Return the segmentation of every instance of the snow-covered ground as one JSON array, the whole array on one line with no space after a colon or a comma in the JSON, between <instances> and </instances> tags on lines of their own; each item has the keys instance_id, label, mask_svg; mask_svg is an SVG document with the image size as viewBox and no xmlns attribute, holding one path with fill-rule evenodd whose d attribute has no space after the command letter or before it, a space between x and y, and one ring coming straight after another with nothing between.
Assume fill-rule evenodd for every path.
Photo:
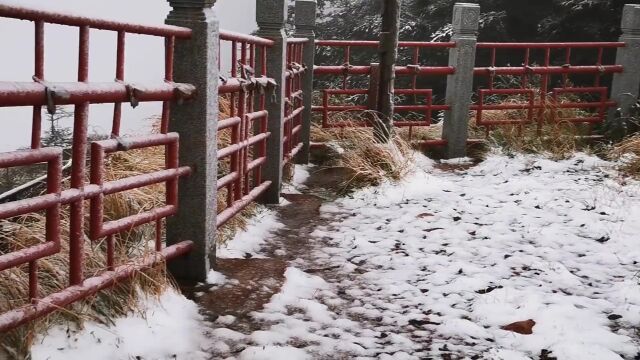
<instances>
[{"instance_id":1,"label":"snow-covered ground","mask_svg":"<svg viewBox=\"0 0 640 360\"><path fill-rule=\"evenodd\" d=\"M208 359L207 349L209 340L205 334L207 329L197 305L171 289L158 298L146 298L140 301L141 312L116 320L112 327L92 322L85 323L83 329L74 329L63 326L56 327L47 334L36 339L31 349L33 360L103 360L136 359L144 360L177 359Z\"/></svg>"},{"instance_id":2,"label":"snow-covered ground","mask_svg":"<svg viewBox=\"0 0 640 360\"><path fill-rule=\"evenodd\" d=\"M640 288L636 276L640 259L640 190L636 183L622 183L610 164L583 154L559 163L534 156L494 156L469 170L439 170L431 160L419 159L418 170L400 185L388 185L362 190L350 197L323 205L321 211L331 224L317 229L309 241L311 264L306 259L295 260L287 271L285 286L262 311L252 316L263 323L263 330L243 334L219 328L216 348L220 357L247 359L317 359L321 358L404 359L539 359L582 360L634 359L639 351L637 328L640 323ZM534 319L533 335L523 335L501 329L505 324ZM318 265L334 269L335 276L324 279L301 270Z\"/></svg>"},{"instance_id":3,"label":"snow-covered ground","mask_svg":"<svg viewBox=\"0 0 640 360\"><path fill-rule=\"evenodd\" d=\"M139 355L143 359L196 359L205 356L217 359L396 359L591 360L636 359L640 350L640 285L637 278L640 258L640 188L637 183L620 179L610 163L582 154L559 163L534 156L494 156L470 169L447 170L428 159L417 157L416 171L400 184L388 184L364 190L321 206L322 225L315 229L308 241L308 255L290 262L284 286L261 311L251 315L259 331L244 333L234 331L234 316L222 316L213 324L205 325L194 304L172 293L146 305L152 312L117 322L111 329L89 324L82 333L68 336L62 328L34 346L34 359L134 358ZM255 252L283 227L274 210L255 220L222 254L227 257L242 257L244 252ZM535 323L532 335L523 335L501 329L505 324L532 319ZM225 283L226 277L212 272L210 283Z\"/></svg>"}]
</instances>

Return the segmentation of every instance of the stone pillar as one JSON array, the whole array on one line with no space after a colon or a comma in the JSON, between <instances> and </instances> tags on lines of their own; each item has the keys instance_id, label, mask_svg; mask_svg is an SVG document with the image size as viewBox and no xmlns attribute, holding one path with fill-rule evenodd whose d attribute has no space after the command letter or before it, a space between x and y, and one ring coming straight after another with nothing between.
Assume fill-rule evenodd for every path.
<instances>
[{"instance_id":1,"label":"stone pillar","mask_svg":"<svg viewBox=\"0 0 640 360\"><path fill-rule=\"evenodd\" d=\"M302 126L300 135L303 145L295 160L299 164L309 164L310 134L312 119L313 91L313 70L315 61L315 33L316 13L317 7L316 0L296 0L295 5L295 37L308 38L309 42L304 45L303 56L303 65L307 66L302 80L303 100L303 105L305 108L302 114Z\"/></svg>"},{"instance_id":2,"label":"stone pillar","mask_svg":"<svg viewBox=\"0 0 640 360\"><path fill-rule=\"evenodd\" d=\"M479 28L480 8L478 4L464 3L458 3L454 5L453 24L453 32L452 41L456 43L456 47L450 50L449 65L455 68L455 73L447 78L446 103L452 109L446 112L443 127L443 138L448 141L446 149L446 156L450 158L465 157L468 135L468 125L470 114L470 108L473 89L474 71L476 55L477 33Z\"/></svg>"},{"instance_id":3,"label":"stone pillar","mask_svg":"<svg viewBox=\"0 0 640 360\"><path fill-rule=\"evenodd\" d=\"M217 148L216 140L218 115L218 65L217 53L219 33L219 25L212 9L215 0L168 0L173 9L167 17L166 24L190 28L193 32L190 39L176 40L174 59L174 78L176 82L194 84L197 89L195 99L184 104L173 103L169 130L180 134L180 165L191 167L193 171L191 175L180 180L179 189L179 208L178 215L167 219L167 244L171 245L184 240L194 241L194 249L189 255L176 259L168 264L169 270L180 281L205 281L208 272L215 259Z\"/></svg>"},{"instance_id":4,"label":"stone pillar","mask_svg":"<svg viewBox=\"0 0 640 360\"><path fill-rule=\"evenodd\" d=\"M285 87L287 37L285 31L285 22L287 18L287 0L257 0L256 5L256 19L259 29L255 35L273 40L275 44L267 49L267 77L275 79L277 86L268 97L266 104L266 109L269 113L268 124L269 137L267 143L267 161L264 165L263 172L263 180L272 182L272 184L262 197L261 201L266 204L278 204L280 200L280 193L282 184L283 150L283 130ZM258 61L256 74L262 74L261 65ZM261 58L261 50L258 48L257 59Z\"/></svg>"},{"instance_id":5,"label":"stone pillar","mask_svg":"<svg viewBox=\"0 0 640 360\"><path fill-rule=\"evenodd\" d=\"M629 116L631 108L638 99L640 84L640 5L634 4L627 4L624 8L622 18L621 28L623 33L619 40L627 45L623 48L619 48L617 52L616 64L624 66L623 73L614 74L611 95L612 99L617 102L622 117ZM613 120L617 109L612 109L609 113L609 119Z\"/></svg>"}]
</instances>

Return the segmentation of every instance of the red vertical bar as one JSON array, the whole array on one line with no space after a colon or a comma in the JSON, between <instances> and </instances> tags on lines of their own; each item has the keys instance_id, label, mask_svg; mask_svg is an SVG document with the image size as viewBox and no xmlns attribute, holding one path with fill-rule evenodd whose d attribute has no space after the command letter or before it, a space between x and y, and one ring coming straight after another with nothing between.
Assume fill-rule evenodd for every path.
<instances>
[{"instance_id":1,"label":"red vertical bar","mask_svg":"<svg viewBox=\"0 0 640 360\"><path fill-rule=\"evenodd\" d=\"M323 113L322 124L323 128L327 128L329 127L328 120L329 114L328 110L329 104L328 92L325 90L323 93Z\"/></svg>"},{"instance_id":2,"label":"red vertical bar","mask_svg":"<svg viewBox=\"0 0 640 360\"><path fill-rule=\"evenodd\" d=\"M544 115L547 110L547 95L550 76L549 74L545 74L542 76L542 80L540 92L540 98L541 108L538 113L537 130L538 135L542 134L541 133L544 120ZM545 55L544 66L546 67L550 66L551 48L547 47L545 50Z\"/></svg>"},{"instance_id":3,"label":"red vertical bar","mask_svg":"<svg viewBox=\"0 0 640 360\"><path fill-rule=\"evenodd\" d=\"M250 61L249 63L253 70L254 69L256 68L255 51L255 44L250 44L249 50L250 52Z\"/></svg>"},{"instance_id":4,"label":"red vertical bar","mask_svg":"<svg viewBox=\"0 0 640 360\"><path fill-rule=\"evenodd\" d=\"M107 261L107 270L109 271L113 271L115 267L115 240L113 235L109 235L106 239L107 247L107 258L106 263Z\"/></svg>"},{"instance_id":5,"label":"red vertical bar","mask_svg":"<svg viewBox=\"0 0 640 360\"><path fill-rule=\"evenodd\" d=\"M156 219L155 234L155 250L158 252L162 251L162 219L158 219L157 221Z\"/></svg>"},{"instance_id":6,"label":"red vertical bar","mask_svg":"<svg viewBox=\"0 0 640 360\"><path fill-rule=\"evenodd\" d=\"M497 49L496 48L492 48L491 51L491 63L490 67L495 67L496 63L496 53ZM494 81L495 75L492 71L489 76L489 89L493 89L494 85Z\"/></svg>"},{"instance_id":7,"label":"red vertical bar","mask_svg":"<svg viewBox=\"0 0 640 360\"><path fill-rule=\"evenodd\" d=\"M87 137L89 103L82 103L75 106L72 154L71 187L77 189L84 189L84 177L86 165ZM83 281L84 233L84 211L83 200L81 199L70 204L70 232L69 236L70 276L70 285L80 285ZM78 82L88 82L89 46L90 28L87 26L80 27L79 45Z\"/></svg>"},{"instance_id":8,"label":"red vertical bar","mask_svg":"<svg viewBox=\"0 0 640 360\"><path fill-rule=\"evenodd\" d=\"M267 72L267 48L266 46L262 46L261 57L261 62L262 76L266 76Z\"/></svg>"},{"instance_id":9,"label":"red vertical bar","mask_svg":"<svg viewBox=\"0 0 640 360\"><path fill-rule=\"evenodd\" d=\"M603 58L603 53L604 49L601 47L599 48L598 49L597 61L596 65L601 67ZM601 82L601 75L603 75L599 72L598 72L595 77L594 87L599 87Z\"/></svg>"},{"instance_id":10,"label":"red vertical bar","mask_svg":"<svg viewBox=\"0 0 640 360\"><path fill-rule=\"evenodd\" d=\"M530 48L526 48L524 62L525 72L522 78L522 89L526 89L528 84L528 80L527 69L530 63Z\"/></svg>"},{"instance_id":11,"label":"red vertical bar","mask_svg":"<svg viewBox=\"0 0 640 360\"><path fill-rule=\"evenodd\" d=\"M169 82L173 82L173 67L174 57L175 41L175 37L166 37L165 40L165 81ZM162 110L160 132L165 135L168 131L169 126L170 110L170 101L164 101L163 103Z\"/></svg>"},{"instance_id":12,"label":"red vertical bar","mask_svg":"<svg viewBox=\"0 0 640 360\"><path fill-rule=\"evenodd\" d=\"M233 41L231 43L232 56L231 73L231 77L236 77L238 76L237 69L237 42Z\"/></svg>"},{"instance_id":13,"label":"red vertical bar","mask_svg":"<svg viewBox=\"0 0 640 360\"><path fill-rule=\"evenodd\" d=\"M351 47L349 46L348 45L345 49L345 60L344 65L346 68L347 70L350 64L350 55ZM343 87L341 88L346 89L347 87L348 77L348 73L345 72L343 75Z\"/></svg>"},{"instance_id":14,"label":"red vertical bar","mask_svg":"<svg viewBox=\"0 0 640 360\"><path fill-rule=\"evenodd\" d=\"M417 47L414 48L413 59L413 63L415 66L419 66L419 48ZM412 78L412 89L414 89L415 90L417 86L417 74L414 74Z\"/></svg>"},{"instance_id":15,"label":"red vertical bar","mask_svg":"<svg viewBox=\"0 0 640 360\"><path fill-rule=\"evenodd\" d=\"M566 48L565 57L565 65L570 66L571 62L571 48L569 47ZM568 74L565 69L565 73L564 71L562 77L563 79L563 88L566 88L568 85Z\"/></svg>"},{"instance_id":16,"label":"red vertical bar","mask_svg":"<svg viewBox=\"0 0 640 360\"><path fill-rule=\"evenodd\" d=\"M119 31L117 35L117 44L116 67L116 81L124 81L125 68L126 34L124 31ZM122 107L121 103L115 103L114 106L112 129L111 133L116 136L119 136L120 134L122 111Z\"/></svg>"},{"instance_id":17,"label":"red vertical bar","mask_svg":"<svg viewBox=\"0 0 640 360\"><path fill-rule=\"evenodd\" d=\"M44 80L44 35L44 21L35 21L35 47L34 51L35 55L34 68L34 77L39 80ZM42 106L33 106L32 126L31 149L37 149L41 147L42 119Z\"/></svg>"},{"instance_id":18,"label":"red vertical bar","mask_svg":"<svg viewBox=\"0 0 640 360\"><path fill-rule=\"evenodd\" d=\"M37 274L38 268L38 264L37 259L33 261L29 262L29 298L31 302L38 298L38 278Z\"/></svg>"}]
</instances>

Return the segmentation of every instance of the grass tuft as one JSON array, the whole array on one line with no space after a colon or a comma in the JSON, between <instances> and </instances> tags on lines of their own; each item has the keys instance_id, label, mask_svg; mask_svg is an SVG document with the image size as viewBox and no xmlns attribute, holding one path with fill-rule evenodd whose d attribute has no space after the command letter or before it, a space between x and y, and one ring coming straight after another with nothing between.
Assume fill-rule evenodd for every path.
<instances>
[{"instance_id":1,"label":"grass tuft","mask_svg":"<svg viewBox=\"0 0 640 360\"><path fill-rule=\"evenodd\" d=\"M333 155L326 159L322 166L326 168L339 168L346 169L351 175L348 181L344 182L344 190L350 190L370 186L378 185L385 180L397 181L403 178L410 170L413 157L413 152L409 143L396 133L393 134L389 143L381 143L376 139L373 129L369 127L356 127L355 124L364 121L356 119L353 127L341 128L323 128L315 123L312 128L312 141L326 143L329 148L333 149ZM371 114L365 113L359 116L371 119Z\"/></svg>"}]
</instances>

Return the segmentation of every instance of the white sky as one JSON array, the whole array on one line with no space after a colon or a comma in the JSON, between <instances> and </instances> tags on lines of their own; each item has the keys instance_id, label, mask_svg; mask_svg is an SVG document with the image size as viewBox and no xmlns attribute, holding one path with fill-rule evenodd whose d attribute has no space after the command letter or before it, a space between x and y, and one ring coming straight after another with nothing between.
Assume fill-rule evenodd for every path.
<instances>
[{"instance_id":1,"label":"white sky","mask_svg":"<svg viewBox=\"0 0 640 360\"><path fill-rule=\"evenodd\" d=\"M21 6L43 8L71 12L76 14L129 22L153 24L162 24L170 9L167 0L0 0L0 4L17 4ZM2 61L0 68L0 81L30 81L33 74L33 24L29 22L0 18L0 57ZM45 30L45 79L49 81L75 81L77 64L78 38L76 29L62 26L46 25ZM159 81L163 78L163 39L128 34L127 43L125 79L130 82ZM31 108L0 108L0 151L11 150L29 145L31 122ZM115 33L91 30L90 81L113 81L115 74ZM214 8L221 23L221 28L246 33L255 30L255 0L218 0ZM160 104L142 104L134 110L127 106L123 106L123 132L135 132L149 125L144 119L159 113ZM89 125L92 131L109 134L111 124L112 105L92 105ZM71 126L73 121L65 121L62 126ZM47 128L47 121L42 126Z\"/></svg>"}]
</instances>

